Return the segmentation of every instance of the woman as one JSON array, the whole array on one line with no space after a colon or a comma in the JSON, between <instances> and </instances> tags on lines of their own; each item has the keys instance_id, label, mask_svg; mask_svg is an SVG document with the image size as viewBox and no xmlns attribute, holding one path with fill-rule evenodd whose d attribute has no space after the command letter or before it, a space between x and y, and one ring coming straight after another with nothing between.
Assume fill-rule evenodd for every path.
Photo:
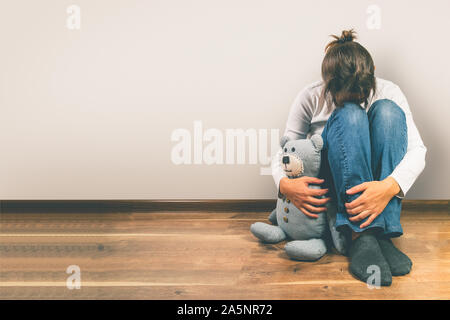
<instances>
[{"instance_id":1,"label":"woman","mask_svg":"<svg viewBox=\"0 0 450 320\"><path fill-rule=\"evenodd\" d=\"M351 30L343 32L327 45L322 65L322 80L303 89L295 99L288 117L285 134L294 139L303 139L313 134L321 133L324 141L322 153L322 165L320 177L325 179L305 177L289 180L284 173L280 161L281 149L272 164L273 176L279 192L288 198L306 215L313 219L326 210L323 205L331 199L335 200L337 209L336 226L338 230L352 233L352 242L349 252L351 272L360 280L367 281L373 272L373 266L379 267L382 285L390 285L394 276L408 274L413 262L393 245L389 239L403 234L400 222L401 201L424 168L426 149L414 122L406 99L399 87L392 82L375 77L375 67L369 52L355 40L355 32ZM326 188L321 190L321 195L329 194L329 198L317 199L317 191L308 188L309 183L320 184L325 183Z\"/></svg>"}]
</instances>

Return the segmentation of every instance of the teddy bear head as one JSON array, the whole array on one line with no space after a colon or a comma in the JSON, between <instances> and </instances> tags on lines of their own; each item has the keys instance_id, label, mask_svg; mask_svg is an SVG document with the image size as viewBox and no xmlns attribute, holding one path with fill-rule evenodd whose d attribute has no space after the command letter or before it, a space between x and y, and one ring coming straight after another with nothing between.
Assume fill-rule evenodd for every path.
<instances>
[{"instance_id":1,"label":"teddy bear head","mask_svg":"<svg viewBox=\"0 0 450 320\"><path fill-rule=\"evenodd\" d=\"M282 149L281 163L284 171L289 178L295 178L303 176L308 176L317 177L320 169L321 153L323 146L323 140L321 136L315 133L310 139L304 139L292 140L287 136L283 136L280 141Z\"/></svg>"}]
</instances>

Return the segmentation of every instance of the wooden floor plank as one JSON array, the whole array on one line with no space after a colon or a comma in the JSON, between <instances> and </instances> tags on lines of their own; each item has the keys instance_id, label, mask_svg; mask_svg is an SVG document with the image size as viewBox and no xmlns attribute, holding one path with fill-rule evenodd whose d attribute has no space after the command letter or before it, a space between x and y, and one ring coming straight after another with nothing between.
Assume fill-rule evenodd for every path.
<instances>
[{"instance_id":1,"label":"wooden floor plank","mask_svg":"<svg viewBox=\"0 0 450 320\"><path fill-rule=\"evenodd\" d=\"M284 243L273 245L262 244L251 235L248 228L254 221L266 221L268 212L180 212L144 211L111 213L55 212L48 213L18 212L1 213L0 220L0 299L232 299L450 299L450 214L444 209L424 211L422 206L403 209L402 222L405 233L403 237L393 240L395 244L410 256L414 263L412 273L403 277L395 277L391 288L369 289L367 285L353 278L348 271L348 258L331 252L317 262L302 262L290 260L284 252ZM78 265L81 269L82 289L69 290L66 286L66 270L69 265Z\"/></svg>"}]
</instances>

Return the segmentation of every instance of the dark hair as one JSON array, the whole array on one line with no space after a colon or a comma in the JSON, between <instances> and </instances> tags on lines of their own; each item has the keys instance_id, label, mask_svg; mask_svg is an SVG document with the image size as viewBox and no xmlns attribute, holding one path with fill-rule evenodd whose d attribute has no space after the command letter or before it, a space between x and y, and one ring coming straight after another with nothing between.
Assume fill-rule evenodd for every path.
<instances>
[{"instance_id":1,"label":"dark hair","mask_svg":"<svg viewBox=\"0 0 450 320\"><path fill-rule=\"evenodd\" d=\"M338 107L342 106L344 102L351 102L359 104L363 103L367 106L369 97L372 90L375 91L376 83L374 73L374 64L371 55L362 45L352 40L356 40L356 32L352 29L342 31L342 36L331 35L335 40L331 41L325 48L326 53L322 63L322 76L324 83L324 96L330 93L333 103Z\"/></svg>"}]
</instances>

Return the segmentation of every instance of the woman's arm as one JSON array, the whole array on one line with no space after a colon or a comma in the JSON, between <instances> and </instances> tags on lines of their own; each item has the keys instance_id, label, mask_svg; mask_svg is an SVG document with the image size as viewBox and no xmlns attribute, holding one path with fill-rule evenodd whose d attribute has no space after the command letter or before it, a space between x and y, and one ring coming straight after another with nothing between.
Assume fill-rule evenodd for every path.
<instances>
[{"instance_id":1,"label":"woman's arm","mask_svg":"<svg viewBox=\"0 0 450 320\"><path fill-rule=\"evenodd\" d=\"M403 198L421 173L425 166L425 160L427 149L422 140L419 132L414 122L411 110L405 96L399 87L395 86L389 94L388 98L394 101L404 111L406 118L408 141L407 151L404 157L396 167L390 176L396 180L400 188L400 192L396 196L400 198Z\"/></svg>"}]
</instances>

